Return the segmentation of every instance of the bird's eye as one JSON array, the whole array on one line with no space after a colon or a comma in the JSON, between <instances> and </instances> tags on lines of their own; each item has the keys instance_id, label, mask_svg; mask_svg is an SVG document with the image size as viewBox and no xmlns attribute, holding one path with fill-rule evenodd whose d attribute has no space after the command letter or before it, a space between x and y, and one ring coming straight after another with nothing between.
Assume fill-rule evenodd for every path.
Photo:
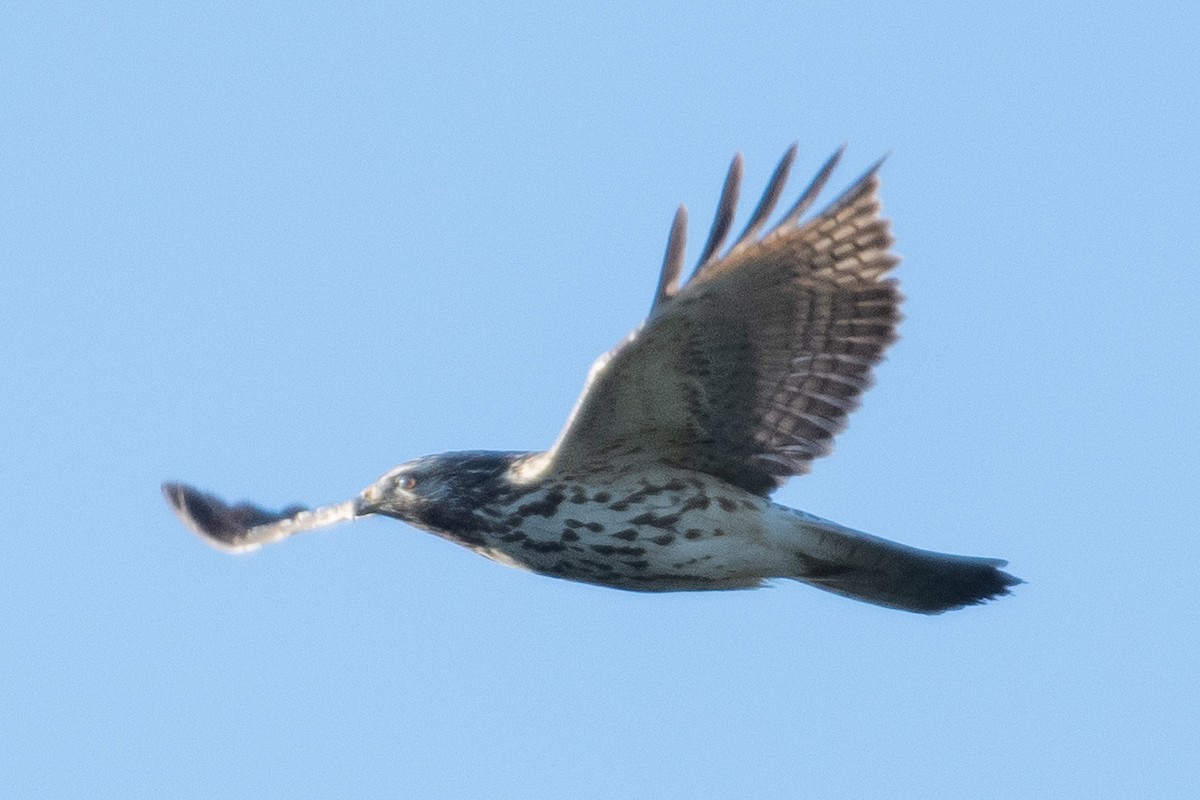
<instances>
[{"instance_id":1,"label":"bird's eye","mask_svg":"<svg viewBox=\"0 0 1200 800\"><path fill-rule=\"evenodd\" d=\"M410 475L407 475L400 478L397 485L402 491L411 491L416 487L417 483L416 478Z\"/></svg>"}]
</instances>

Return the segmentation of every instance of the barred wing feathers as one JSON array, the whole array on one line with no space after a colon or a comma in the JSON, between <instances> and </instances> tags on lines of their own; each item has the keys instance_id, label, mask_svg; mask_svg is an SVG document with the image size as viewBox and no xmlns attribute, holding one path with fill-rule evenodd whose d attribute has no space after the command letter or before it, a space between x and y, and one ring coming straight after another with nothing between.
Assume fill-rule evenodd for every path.
<instances>
[{"instance_id":1,"label":"barred wing feathers","mask_svg":"<svg viewBox=\"0 0 1200 800\"><path fill-rule=\"evenodd\" d=\"M548 456L548 466L567 472L621 456L650 459L711 474L765 496L791 476L805 473L813 459L826 454L871 380L871 371L895 336L901 298L895 282L885 276L899 261L890 251L892 240L878 200L878 163L819 215L800 222L838 162L840 150L825 165L778 225L759 236L781 193L795 155L795 145L783 157L741 237L722 255L718 252L732 224L742 169L741 156L735 157L727 177L713 226L693 277L679 288L687 216L682 206L674 222L651 314L623 343L597 361L573 413Z\"/></svg>"}]
</instances>

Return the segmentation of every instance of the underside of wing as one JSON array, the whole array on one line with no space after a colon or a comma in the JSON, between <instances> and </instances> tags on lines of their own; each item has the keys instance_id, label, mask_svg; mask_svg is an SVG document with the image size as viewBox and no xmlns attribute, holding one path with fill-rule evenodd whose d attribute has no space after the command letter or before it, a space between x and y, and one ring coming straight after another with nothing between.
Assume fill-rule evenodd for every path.
<instances>
[{"instance_id":1,"label":"underside of wing","mask_svg":"<svg viewBox=\"0 0 1200 800\"><path fill-rule=\"evenodd\" d=\"M830 452L833 440L871 381L871 371L895 336L900 298L895 282L885 276L899 261L890 251L892 240L878 200L878 163L820 214L801 222L838 162L841 151L830 158L780 222L760 236L781 194L796 151L794 145L781 161L740 237L723 253L719 252L732 224L742 169L741 156L735 157L726 180L715 221L693 276L680 288L686 220L683 209L676 215L650 317L626 341L597 362L573 413L546 461L557 469L586 468L619 458L654 460L710 473L756 493L767 494L790 476L805 473L813 459Z\"/></svg>"}]
</instances>

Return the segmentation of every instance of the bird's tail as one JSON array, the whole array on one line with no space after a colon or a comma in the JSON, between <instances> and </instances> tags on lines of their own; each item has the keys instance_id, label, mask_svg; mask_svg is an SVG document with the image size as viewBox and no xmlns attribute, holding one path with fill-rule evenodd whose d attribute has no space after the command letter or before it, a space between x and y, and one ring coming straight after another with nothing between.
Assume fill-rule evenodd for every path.
<instances>
[{"instance_id":1,"label":"bird's tail","mask_svg":"<svg viewBox=\"0 0 1200 800\"><path fill-rule=\"evenodd\" d=\"M1009 593L1009 589L1023 581L1001 570L1008 562L998 559L953 555L918 549L850 529L808 514L787 509L795 517L790 536L798 566L792 577L819 588L865 602L919 613L934 614L983 602Z\"/></svg>"}]
</instances>

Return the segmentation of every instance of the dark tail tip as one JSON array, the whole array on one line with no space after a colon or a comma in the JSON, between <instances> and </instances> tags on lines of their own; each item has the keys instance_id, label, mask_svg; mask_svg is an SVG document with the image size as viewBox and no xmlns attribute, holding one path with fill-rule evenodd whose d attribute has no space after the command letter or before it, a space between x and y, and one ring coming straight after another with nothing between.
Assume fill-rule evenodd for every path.
<instances>
[{"instance_id":1,"label":"dark tail tip","mask_svg":"<svg viewBox=\"0 0 1200 800\"><path fill-rule=\"evenodd\" d=\"M930 614L936 614L973 605L979 605L1010 594L1012 588L1026 582L999 568L1008 562L998 560L987 562L959 566L940 580L929 581L919 588L923 589L912 596L916 602L910 610Z\"/></svg>"}]
</instances>

